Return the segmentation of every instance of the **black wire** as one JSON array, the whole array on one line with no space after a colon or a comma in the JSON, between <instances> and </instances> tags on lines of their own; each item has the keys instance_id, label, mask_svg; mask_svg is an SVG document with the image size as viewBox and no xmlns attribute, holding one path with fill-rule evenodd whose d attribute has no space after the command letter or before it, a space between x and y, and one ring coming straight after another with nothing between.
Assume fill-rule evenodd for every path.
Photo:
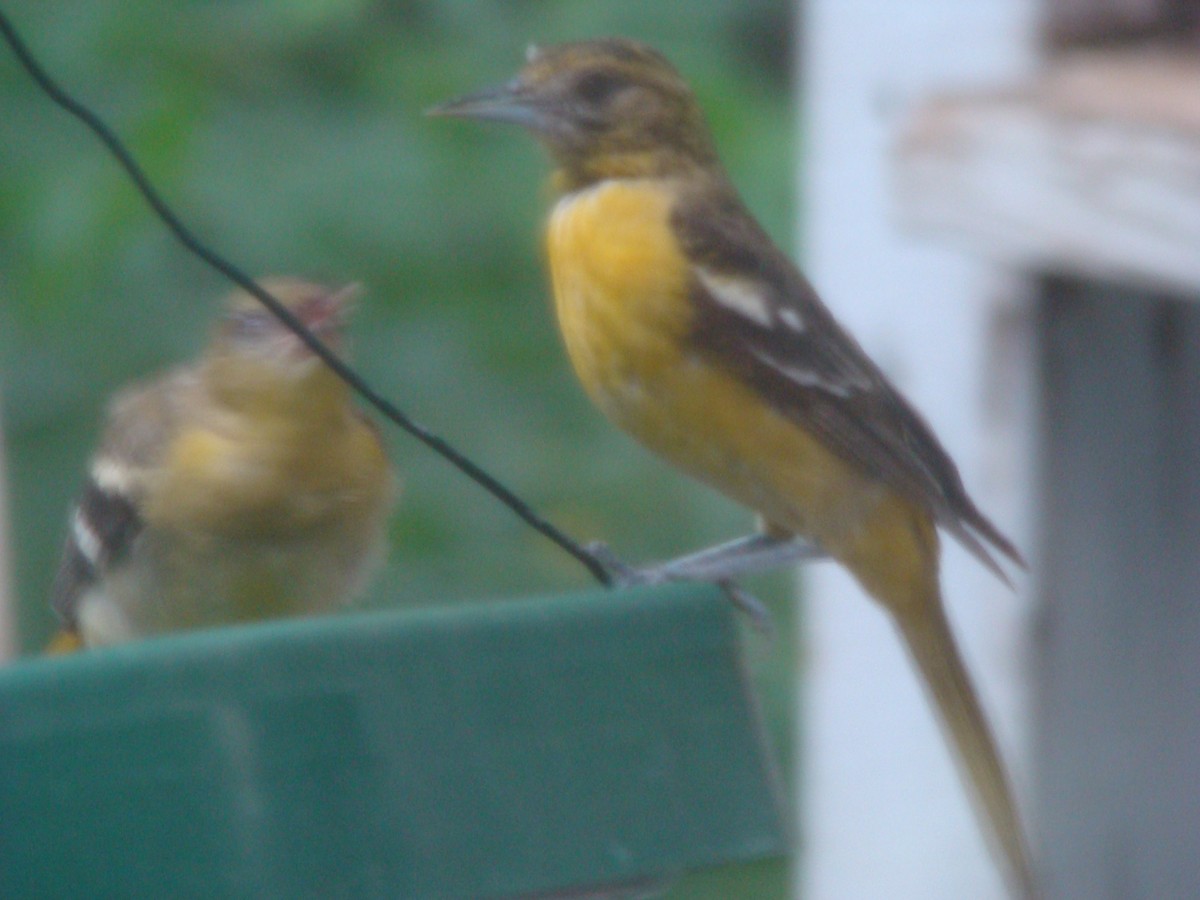
<instances>
[{"instance_id":1,"label":"black wire","mask_svg":"<svg viewBox=\"0 0 1200 900\"><path fill-rule=\"evenodd\" d=\"M167 227L188 250L256 298L281 320L354 391L389 420L419 440L495 497L521 519L576 559L602 584L609 585L613 582L612 574L596 555L546 520L510 489L439 436L415 421L380 394L315 336L297 317L238 268L202 243L175 215L158 193L140 167L116 136L97 115L69 95L52 80L35 59L10 22L6 13L0 10L0 31L27 73L52 101L83 122L105 145L129 175L144 198Z\"/></svg>"}]
</instances>

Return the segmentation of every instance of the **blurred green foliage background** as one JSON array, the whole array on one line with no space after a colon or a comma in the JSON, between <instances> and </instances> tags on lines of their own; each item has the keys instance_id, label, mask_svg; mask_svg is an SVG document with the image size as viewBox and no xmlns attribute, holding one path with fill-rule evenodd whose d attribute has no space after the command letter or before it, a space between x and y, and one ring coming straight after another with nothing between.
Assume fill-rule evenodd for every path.
<instances>
[{"instance_id":1,"label":"blurred green foliage background","mask_svg":"<svg viewBox=\"0 0 1200 900\"><path fill-rule=\"evenodd\" d=\"M696 87L734 180L773 236L789 247L796 152L791 101L791 4L780 0L693 0L687 4L574 0L273 0L213 2L90 0L17 5L9 13L50 72L113 125L184 220L208 242L252 274L285 273L365 285L355 324L355 357L364 373L402 408L467 452L558 524L583 540L605 539L629 562L664 557L738 534L750 524L747 514L667 468L603 421L577 387L554 333L540 241L548 166L535 144L516 132L421 116L433 103L512 76L528 44L622 33L663 49ZM119 386L193 356L202 344L216 303L230 285L176 244L93 137L40 95L8 54L0 51L0 372L22 643L35 651L54 626L44 600L106 397ZM587 586L587 573L474 485L398 430L385 429L406 483L393 524L390 562L365 604L417 604L557 591ZM777 748L790 747L795 668L789 578L777 575L750 583L776 612L777 639L748 638L749 654Z\"/></svg>"}]
</instances>

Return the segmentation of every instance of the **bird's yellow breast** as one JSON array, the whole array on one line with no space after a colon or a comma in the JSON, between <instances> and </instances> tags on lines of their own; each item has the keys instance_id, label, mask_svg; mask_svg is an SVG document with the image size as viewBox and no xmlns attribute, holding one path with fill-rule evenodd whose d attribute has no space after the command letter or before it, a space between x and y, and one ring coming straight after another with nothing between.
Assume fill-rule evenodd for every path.
<instances>
[{"instance_id":1,"label":"bird's yellow breast","mask_svg":"<svg viewBox=\"0 0 1200 900\"><path fill-rule=\"evenodd\" d=\"M326 521L344 525L361 517L372 520L390 502L392 487L385 455L373 430L353 416L341 416L321 428L322 419L314 415L315 421L280 421L256 417L233 417L219 429L202 424L183 429L169 447L156 492L144 511L149 524L179 530L196 530L229 536L272 538L323 526Z\"/></svg>"},{"instance_id":2,"label":"bird's yellow breast","mask_svg":"<svg viewBox=\"0 0 1200 900\"><path fill-rule=\"evenodd\" d=\"M548 250L558 322L572 363L592 399L621 425L631 426L626 417L636 414L639 392L647 380L658 380L679 361L679 346L692 318L686 300L688 263L679 253L669 226L670 192L652 182L614 180L565 196L554 209L548 231Z\"/></svg>"},{"instance_id":3,"label":"bird's yellow breast","mask_svg":"<svg viewBox=\"0 0 1200 900\"><path fill-rule=\"evenodd\" d=\"M751 388L704 356L692 343L691 267L671 227L672 185L669 181L631 179L608 181L564 197L553 210L548 229L548 251L557 315L570 360L590 397L619 427L687 472L756 511L778 526L834 545L861 522L882 499L883 491L772 406Z\"/></svg>"},{"instance_id":4,"label":"bird's yellow breast","mask_svg":"<svg viewBox=\"0 0 1200 900\"><path fill-rule=\"evenodd\" d=\"M80 627L89 644L105 644L153 633L331 610L351 598L383 551L383 522L394 495L393 479L376 432L357 416L321 408L319 403L309 416L231 415L198 416L181 429L165 449L163 461L149 480L141 512L145 527L130 551L130 562L108 572L101 586L80 601Z\"/></svg>"}]
</instances>

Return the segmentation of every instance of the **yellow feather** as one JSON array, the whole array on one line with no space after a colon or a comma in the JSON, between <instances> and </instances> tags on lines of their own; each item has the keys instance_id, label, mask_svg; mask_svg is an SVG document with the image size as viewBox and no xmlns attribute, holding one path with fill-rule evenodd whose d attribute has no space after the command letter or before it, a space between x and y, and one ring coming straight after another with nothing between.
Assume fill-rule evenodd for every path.
<instances>
[{"instance_id":1,"label":"yellow feather","mask_svg":"<svg viewBox=\"0 0 1200 900\"><path fill-rule=\"evenodd\" d=\"M889 492L829 451L825 446L779 414L750 389L690 351L686 336L693 312L687 296L690 263L681 253L670 227L671 183L636 180L606 182L561 199L554 211L548 231L548 247L558 319L571 362L590 397L621 428L692 475L758 512L773 524L817 539L832 553Z\"/></svg>"}]
</instances>

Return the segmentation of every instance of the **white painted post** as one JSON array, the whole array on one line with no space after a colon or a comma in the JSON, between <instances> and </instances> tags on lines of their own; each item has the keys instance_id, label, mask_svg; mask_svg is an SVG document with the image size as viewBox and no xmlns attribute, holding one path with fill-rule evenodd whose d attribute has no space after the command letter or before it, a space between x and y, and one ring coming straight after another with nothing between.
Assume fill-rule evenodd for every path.
<instances>
[{"instance_id":1,"label":"white painted post","mask_svg":"<svg viewBox=\"0 0 1200 900\"><path fill-rule=\"evenodd\" d=\"M927 418L958 463L971 493L1019 545L1029 550L1026 504L1029 387L1019 382L998 388L1007 423L983 402L994 381L1021 371L1019 365L997 374L992 366L1002 323L1021 325L1021 298L990 269L954 252L903 236L890 220L887 174L892 143L906 105L942 86L964 87L1013 79L1032 68L1035 43L1031 0L810 0L801 4L802 188L802 260L826 302ZM1005 897L999 866L990 856L953 759L897 636L881 612L837 566L822 564L809 570L809 614L802 618L807 657L801 727L802 857L799 867L799 892L809 900L960 900ZM1023 782L1026 589L1012 595L948 538L944 541L943 585L951 620L1017 783ZM1002 433L1015 420L1021 434Z\"/></svg>"}]
</instances>

